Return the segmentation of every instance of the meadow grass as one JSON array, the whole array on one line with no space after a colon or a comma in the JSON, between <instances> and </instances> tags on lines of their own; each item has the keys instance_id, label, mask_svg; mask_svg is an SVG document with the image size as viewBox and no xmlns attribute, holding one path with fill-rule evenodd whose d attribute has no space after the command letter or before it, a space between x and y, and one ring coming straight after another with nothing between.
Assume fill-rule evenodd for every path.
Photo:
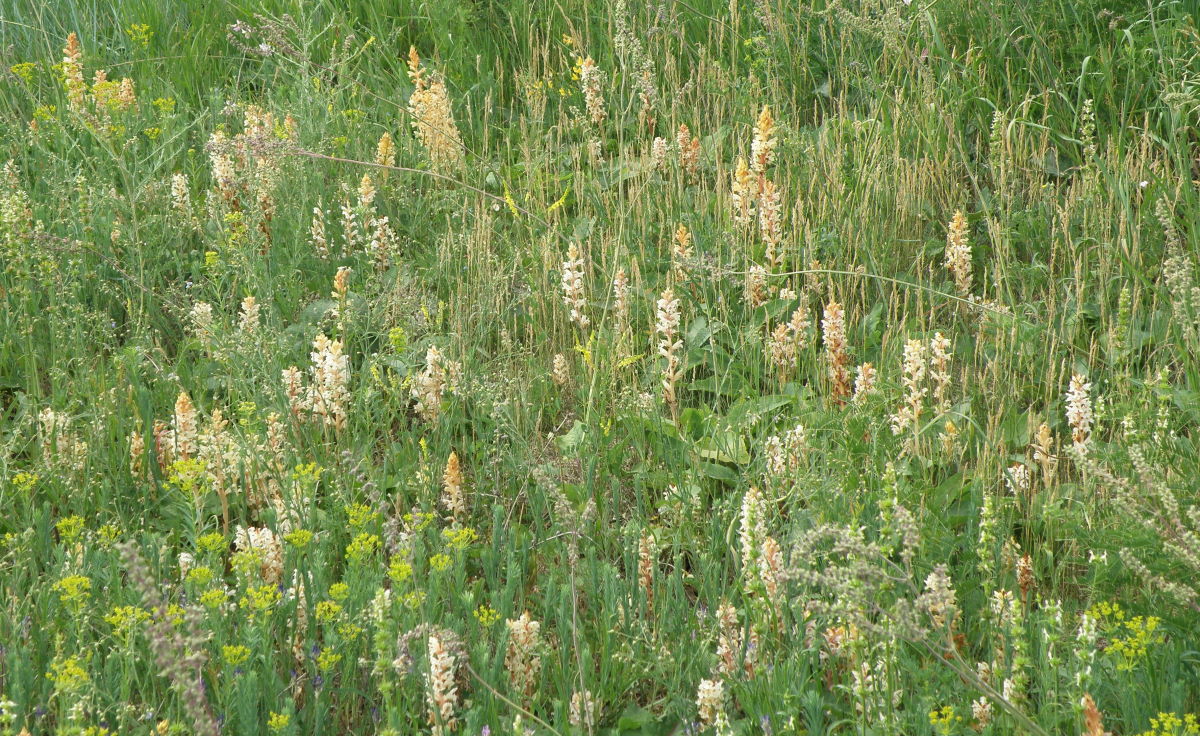
<instances>
[{"instance_id":1,"label":"meadow grass","mask_svg":"<svg viewBox=\"0 0 1200 736\"><path fill-rule=\"evenodd\" d=\"M965 0L527 2L523 0L0 2L0 734L1087 734L1200 735L1200 449L1200 32L1193 0L978 3Z\"/></svg>"}]
</instances>

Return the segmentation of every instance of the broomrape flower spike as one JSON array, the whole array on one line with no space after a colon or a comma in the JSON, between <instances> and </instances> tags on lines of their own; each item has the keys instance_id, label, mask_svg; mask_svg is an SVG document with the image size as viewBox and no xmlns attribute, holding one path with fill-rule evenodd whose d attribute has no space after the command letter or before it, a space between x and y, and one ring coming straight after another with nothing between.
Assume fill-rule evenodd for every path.
<instances>
[{"instance_id":1,"label":"broomrape flower spike","mask_svg":"<svg viewBox=\"0 0 1200 736\"><path fill-rule=\"evenodd\" d=\"M648 609L653 610L653 592L654 570L657 563L657 548L654 534L644 533L639 537L638 552L638 581L646 600Z\"/></svg>"},{"instance_id":2,"label":"broomrape flower spike","mask_svg":"<svg viewBox=\"0 0 1200 736\"><path fill-rule=\"evenodd\" d=\"M429 721L433 728L435 736L455 731L458 725L455 713L458 702L458 690L454 680L455 658L446 648L437 635L429 635L428 639L429 669L427 680L427 700L430 714Z\"/></svg>"},{"instance_id":3,"label":"broomrape flower spike","mask_svg":"<svg viewBox=\"0 0 1200 736\"><path fill-rule=\"evenodd\" d=\"M808 348L811 337L812 322L806 305L802 303L794 310L788 324L796 352Z\"/></svg>"},{"instance_id":4,"label":"broomrape flower spike","mask_svg":"<svg viewBox=\"0 0 1200 736\"><path fill-rule=\"evenodd\" d=\"M1093 420L1093 410L1090 394L1091 384L1081 374L1073 374L1065 398L1067 423L1071 427L1073 447L1082 457L1087 455Z\"/></svg>"},{"instance_id":5,"label":"broomrape flower spike","mask_svg":"<svg viewBox=\"0 0 1200 736\"><path fill-rule=\"evenodd\" d=\"M83 75L82 56L81 44L76 33L72 31L68 36L66 45L63 51L62 70L70 108L77 112L82 112L85 102L86 86Z\"/></svg>"},{"instance_id":6,"label":"broomrape flower spike","mask_svg":"<svg viewBox=\"0 0 1200 736\"><path fill-rule=\"evenodd\" d=\"M391 167L395 166L396 157L395 144L390 132L385 131L381 136L378 142L376 150L375 162L381 166L386 167ZM382 169L381 176L386 182L387 177L390 172L386 169Z\"/></svg>"},{"instance_id":7,"label":"broomrape flower spike","mask_svg":"<svg viewBox=\"0 0 1200 736\"><path fill-rule=\"evenodd\" d=\"M575 691L572 695L569 707L569 724L586 732L594 731L597 714L597 702L591 690Z\"/></svg>"},{"instance_id":8,"label":"broomrape flower spike","mask_svg":"<svg viewBox=\"0 0 1200 736\"><path fill-rule=\"evenodd\" d=\"M768 483L786 486L790 484L801 465L803 454L809 450L806 430L803 425L797 425L782 436L769 436L764 444L764 454L766 458L766 479Z\"/></svg>"},{"instance_id":9,"label":"broomrape flower spike","mask_svg":"<svg viewBox=\"0 0 1200 736\"><path fill-rule=\"evenodd\" d=\"M761 188L765 181L765 173L768 167L774 163L777 143L775 135L775 124L769 106L764 105L755 123L751 149L751 170L757 177Z\"/></svg>"},{"instance_id":10,"label":"broomrape flower spike","mask_svg":"<svg viewBox=\"0 0 1200 736\"><path fill-rule=\"evenodd\" d=\"M443 173L455 173L464 167L464 147L454 119L448 94L444 82L439 79L427 77L415 47L410 47L408 63L408 74L415 87L407 105L414 134L425 149L434 169Z\"/></svg>"},{"instance_id":11,"label":"broomrape flower spike","mask_svg":"<svg viewBox=\"0 0 1200 736\"><path fill-rule=\"evenodd\" d=\"M457 453L452 451L446 464L443 476L443 487L442 504L450 513L452 518L456 520L462 518L466 512L465 501L463 491L463 478Z\"/></svg>"},{"instance_id":12,"label":"broomrape flower spike","mask_svg":"<svg viewBox=\"0 0 1200 736\"><path fill-rule=\"evenodd\" d=\"M687 227L681 223L677 228L674 235L672 247L672 274L677 282L683 282L687 276L687 266L694 257L691 234Z\"/></svg>"},{"instance_id":13,"label":"broomrape flower spike","mask_svg":"<svg viewBox=\"0 0 1200 736\"><path fill-rule=\"evenodd\" d=\"M310 371L311 378L305 406L326 425L338 430L345 429L349 399L350 365L349 356L344 355L341 340L331 340L320 332L315 339L310 357L312 364Z\"/></svg>"},{"instance_id":14,"label":"broomrape flower spike","mask_svg":"<svg viewBox=\"0 0 1200 736\"><path fill-rule=\"evenodd\" d=\"M666 138L660 137L655 137L652 142L651 147L651 159L654 170L660 172L665 170L670 149L670 144Z\"/></svg>"},{"instance_id":15,"label":"broomrape flower spike","mask_svg":"<svg viewBox=\"0 0 1200 736\"><path fill-rule=\"evenodd\" d=\"M564 304L568 307L570 320L576 324L580 329L586 329L590 324L590 320L585 311L587 306L584 283L585 273L585 261L577 245L573 243L569 245L567 255L563 262L561 282Z\"/></svg>"},{"instance_id":16,"label":"broomrape flower spike","mask_svg":"<svg viewBox=\"0 0 1200 736\"><path fill-rule=\"evenodd\" d=\"M178 459L187 460L195 457L197 453L197 413L195 407L186 392L180 392L175 403L173 431L174 429L175 455Z\"/></svg>"},{"instance_id":17,"label":"broomrape flower spike","mask_svg":"<svg viewBox=\"0 0 1200 736\"><path fill-rule=\"evenodd\" d=\"M949 370L951 342L938 331L931 340L929 348L929 371L934 384L933 393L933 400L938 414L944 414L949 408L947 392L951 379Z\"/></svg>"},{"instance_id":18,"label":"broomrape flower spike","mask_svg":"<svg viewBox=\"0 0 1200 736\"><path fill-rule=\"evenodd\" d=\"M842 305L834 300L826 305L822 322L823 338L833 400L839 405L843 404L846 397L850 395L850 384L847 366L849 362L845 329L845 318Z\"/></svg>"},{"instance_id":19,"label":"broomrape flower spike","mask_svg":"<svg viewBox=\"0 0 1200 736\"><path fill-rule=\"evenodd\" d=\"M1033 459L1040 465L1043 475L1043 481L1046 485L1050 485L1057 466L1057 458L1054 453L1054 441L1052 433L1048 425L1044 422L1037 427L1033 444Z\"/></svg>"},{"instance_id":20,"label":"broomrape flower spike","mask_svg":"<svg viewBox=\"0 0 1200 736\"><path fill-rule=\"evenodd\" d=\"M700 141L698 136L692 136L687 124L681 124L677 133L676 140L679 153L680 168L689 180L693 180L698 176L700 147Z\"/></svg>"},{"instance_id":21,"label":"broomrape flower spike","mask_svg":"<svg viewBox=\"0 0 1200 736\"><path fill-rule=\"evenodd\" d=\"M966 218L962 211L958 210L954 215L948 227L947 242L945 253L945 265L950 271L955 281L955 285L959 292L965 295L971 291L972 277L971 250L968 238L968 226Z\"/></svg>"},{"instance_id":22,"label":"broomrape flower spike","mask_svg":"<svg viewBox=\"0 0 1200 736\"><path fill-rule=\"evenodd\" d=\"M924 399L928 391L925 381L927 369L925 344L921 340L911 339L905 342L902 365L902 382L905 389L905 400L903 405L891 419L891 427L894 435L900 435L909 428L917 425L924 408Z\"/></svg>"},{"instance_id":23,"label":"broomrape flower spike","mask_svg":"<svg viewBox=\"0 0 1200 736\"><path fill-rule=\"evenodd\" d=\"M261 527L247 527L237 526L235 533L234 547L237 551L248 555L247 560L258 564L255 572L259 573L264 581L271 584L278 584L282 578L283 566L283 553L281 541L270 529Z\"/></svg>"},{"instance_id":24,"label":"broomrape flower spike","mask_svg":"<svg viewBox=\"0 0 1200 736\"><path fill-rule=\"evenodd\" d=\"M310 243L313 249L322 260L328 260L330 256L328 239L326 234L325 219L325 215L320 202L313 208L310 229Z\"/></svg>"},{"instance_id":25,"label":"broomrape flower spike","mask_svg":"<svg viewBox=\"0 0 1200 736\"><path fill-rule=\"evenodd\" d=\"M565 355L561 353L556 353L553 357L552 362L551 379L558 387L566 387L570 382L570 367L567 359Z\"/></svg>"},{"instance_id":26,"label":"broomrape flower spike","mask_svg":"<svg viewBox=\"0 0 1200 736\"><path fill-rule=\"evenodd\" d=\"M596 66L596 65L590 56L582 60L580 67L580 86L584 96L586 112L593 125L599 128L607 117L603 92L604 85L606 81L606 74Z\"/></svg>"},{"instance_id":27,"label":"broomrape flower spike","mask_svg":"<svg viewBox=\"0 0 1200 736\"><path fill-rule=\"evenodd\" d=\"M255 297L251 295L244 298L241 304L241 310L239 320L239 328L244 334L249 335L256 332L258 328L260 320L260 306Z\"/></svg>"},{"instance_id":28,"label":"broomrape flower spike","mask_svg":"<svg viewBox=\"0 0 1200 736\"><path fill-rule=\"evenodd\" d=\"M735 675L745 667L748 675L751 669L750 652L747 652L747 659L740 662L743 650L742 629L739 623L737 610L726 601L722 601L718 607L716 617L718 628L718 636L716 652L717 662L716 672L723 677L727 677Z\"/></svg>"},{"instance_id":29,"label":"broomrape flower spike","mask_svg":"<svg viewBox=\"0 0 1200 736\"><path fill-rule=\"evenodd\" d=\"M877 371L871 363L867 362L857 367L852 402L857 404L861 402L866 396L874 392L877 378Z\"/></svg>"},{"instance_id":30,"label":"broomrape flower spike","mask_svg":"<svg viewBox=\"0 0 1200 736\"><path fill-rule=\"evenodd\" d=\"M784 603L783 594L784 563L782 548L773 537L765 536L761 545L758 568L758 577L761 582L767 605L777 621Z\"/></svg>"},{"instance_id":31,"label":"broomrape flower spike","mask_svg":"<svg viewBox=\"0 0 1200 736\"><path fill-rule=\"evenodd\" d=\"M233 159L228 152L230 147L227 134L222 130L216 130L211 134L207 147L209 154L212 178L225 202L235 210L239 209L237 198L236 176Z\"/></svg>"},{"instance_id":32,"label":"broomrape flower spike","mask_svg":"<svg viewBox=\"0 0 1200 736\"><path fill-rule=\"evenodd\" d=\"M756 309L766 303L768 297L767 282L768 272L764 266L754 264L747 270L743 290L743 298L750 309Z\"/></svg>"},{"instance_id":33,"label":"broomrape flower spike","mask_svg":"<svg viewBox=\"0 0 1200 736\"><path fill-rule=\"evenodd\" d=\"M614 318L616 318L618 325L623 325L626 321L628 317L630 287L628 277L625 268L619 268L616 273L612 281Z\"/></svg>"},{"instance_id":34,"label":"broomrape flower spike","mask_svg":"<svg viewBox=\"0 0 1200 736\"><path fill-rule=\"evenodd\" d=\"M797 355L797 343L794 339L789 323L779 323L767 337L767 347L771 363L778 369L781 383L785 380L790 370L794 367Z\"/></svg>"},{"instance_id":35,"label":"broomrape flower spike","mask_svg":"<svg viewBox=\"0 0 1200 736\"><path fill-rule=\"evenodd\" d=\"M696 702L698 719L702 728L716 728L720 731L726 719L725 710L725 690L723 681L716 679L703 679L698 686Z\"/></svg>"},{"instance_id":36,"label":"broomrape flower spike","mask_svg":"<svg viewBox=\"0 0 1200 736\"><path fill-rule=\"evenodd\" d=\"M682 341L678 336L680 325L680 310L679 301L671 288L667 288L661 295L657 303L656 318L656 331L659 337L658 353L664 360L661 383L663 399L674 414L677 410L678 406L675 386L681 377L680 356Z\"/></svg>"},{"instance_id":37,"label":"broomrape flower spike","mask_svg":"<svg viewBox=\"0 0 1200 736\"><path fill-rule=\"evenodd\" d=\"M738 157L731 183L731 202L734 221L740 227L745 227L751 224L756 216L757 186L753 175L744 158Z\"/></svg>"},{"instance_id":38,"label":"broomrape flower spike","mask_svg":"<svg viewBox=\"0 0 1200 736\"><path fill-rule=\"evenodd\" d=\"M740 544L741 548L743 569L748 581L752 580L756 574L762 545L766 537L766 525L761 494L757 489L752 487L748 490L743 499L741 510Z\"/></svg>"},{"instance_id":39,"label":"broomrape flower spike","mask_svg":"<svg viewBox=\"0 0 1200 736\"><path fill-rule=\"evenodd\" d=\"M342 256L345 257L358 252L362 249L363 241L362 229L360 225L360 214L361 208L356 208L348 196L344 196L340 207L343 237Z\"/></svg>"},{"instance_id":40,"label":"broomrape flower spike","mask_svg":"<svg viewBox=\"0 0 1200 736\"><path fill-rule=\"evenodd\" d=\"M541 651L542 641L540 631L541 626L540 622L533 620L527 610L517 619L507 619L508 641L504 663L513 691L527 701L532 699L537 690L541 667Z\"/></svg>"},{"instance_id":41,"label":"broomrape flower spike","mask_svg":"<svg viewBox=\"0 0 1200 736\"><path fill-rule=\"evenodd\" d=\"M1094 700L1090 694L1085 693L1081 702L1081 706L1083 711L1085 728L1084 732L1085 736L1106 736L1102 720L1102 715L1097 706Z\"/></svg>"},{"instance_id":42,"label":"broomrape flower spike","mask_svg":"<svg viewBox=\"0 0 1200 736\"><path fill-rule=\"evenodd\" d=\"M172 175L171 182L171 191L172 209L191 226L195 227L199 223L195 223L190 194L190 188L187 175L177 172Z\"/></svg>"},{"instance_id":43,"label":"broomrape flower spike","mask_svg":"<svg viewBox=\"0 0 1200 736\"><path fill-rule=\"evenodd\" d=\"M446 393L452 390L461 371L461 364L447 360L437 346L430 346L426 354L426 369L412 380L411 395L416 404L416 410L419 416L429 422L435 422L441 414L443 398Z\"/></svg>"},{"instance_id":44,"label":"broomrape flower spike","mask_svg":"<svg viewBox=\"0 0 1200 736\"><path fill-rule=\"evenodd\" d=\"M765 259L771 271L778 271L783 261L783 255L780 250L781 232L781 195L775 184L769 180L763 180L761 187L758 209L761 236L766 247L765 254Z\"/></svg>"}]
</instances>

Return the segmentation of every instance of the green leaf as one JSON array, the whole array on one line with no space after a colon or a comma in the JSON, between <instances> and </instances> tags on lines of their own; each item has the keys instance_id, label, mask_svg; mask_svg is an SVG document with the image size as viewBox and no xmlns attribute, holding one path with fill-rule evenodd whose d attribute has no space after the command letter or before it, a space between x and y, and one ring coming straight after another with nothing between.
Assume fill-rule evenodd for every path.
<instances>
[{"instance_id":1,"label":"green leaf","mask_svg":"<svg viewBox=\"0 0 1200 736\"><path fill-rule=\"evenodd\" d=\"M619 717L617 723L617 728L622 733L641 730L644 727L653 723L654 719L653 715L647 711L637 706L630 704Z\"/></svg>"},{"instance_id":2,"label":"green leaf","mask_svg":"<svg viewBox=\"0 0 1200 736\"><path fill-rule=\"evenodd\" d=\"M565 455L574 455L587 437L587 430L581 421L576 420L569 431L567 433L556 438L555 441L560 451Z\"/></svg>"},{"instance_id":3,"label":"green leaf","mask_svg":"<svg viewBox=\"0 0 1200 736\"><path fill-rule=\"evenodd\" d=\"M756 423L769 414L782 407L794 402L794 397L782 395L767 395L743 400L736 403L729 409L726 418L730 426L739 426Z\"/></svg>"},{"instance_id":4,"label":"green leaf","mask_svg":"<svg viewBox=\"0 0 1200 736\"><path fill-rule=\"evenodd\" d=\"M735 463L741 465L748 464L752 460L743 437L733 432L726 432L716 436L705 437L696 442L695 447L698 455L709 460L713 460L724 463Z\"/></svg>"},{"instance_id":5,"label":"green leaf","mask_svg":"<svg viewBox=\"0 0 1200 736\"><path fill-rule=\"evenodd\" d=\"M698 465L701 472L704 476L711 479L733 484L737 482L739 478L739 472L735 469L718 463L710 462L700 462Z\"/></svg>"}]
</instances>

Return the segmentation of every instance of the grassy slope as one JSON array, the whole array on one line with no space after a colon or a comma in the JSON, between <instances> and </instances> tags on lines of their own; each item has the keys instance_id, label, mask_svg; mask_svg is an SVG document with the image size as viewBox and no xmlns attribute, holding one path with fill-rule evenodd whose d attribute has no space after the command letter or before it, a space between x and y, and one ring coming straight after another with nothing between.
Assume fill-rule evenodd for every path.
<instances>
[{"instance_id":1,"label":"grassy slope","mask_svg":"<svg viewBox=\"0 0 1200 736\"><path fill-rule=\"evenodd\" d=\"M409 731L426 720L423 637L413 675L393 667L399 637L426 622L462 636L473 674L460 670L462 730L507 730L518 712L504 667L505 623L527 610L543 625L542 675L523 707L565 733L571 694L587 688L602 705L599 729L665 734L695 719L698 682L714 675L718 604L729 600L760 643L757 671L726 676L727 711L737 729L850 733L930 733L929 709L951 706L966 720L981 693L896 632L868 631L849 652L822 658L821 636L855 614L820 610L828 591L791 579L774 616L749 577L740 539L743 497L751 486L764 490L767 529L788 555L817 524L860 526L884 545L896 528L891 503L911 510L922 537L911 580L945 563L958 594L963 657L1027 681L1020 710L1049 733L1082 731L1078 700L1090 691L1114 733L1141 733L1156 712L1200 709L1195 610L1146 586L1119 554L1135 548L1153 571L1184 582L1198 570L1135 522L1162 505L1150 489L1166 486L1194 504L1200 372L1195 310L1166 289L1163 206L1196 273L1198 59L1195 3L847 3L832 5L681 3L625 10L614 3L98 3L0 1L0 161L13 160L40 233L5 224L0 319L0 586L0 698L15 701L15 732L95 726L145 733L160 719L189 724L178 694L155 672L142 623L124 635L113 607L143 604L114 545L134 540L173 602L189 603L228 584L228 606L205 617L208 702L235 733L267 733L269 713L289 713L291 733ZM399 236L393 265L378 272L364 252L322 261L308 242L313 206L323 206L336 244L341 200L369 169L335 161L285 156L266 243L253 205L234 217L215 199L206 142L217 127L236 135L247 103L296 119L304 151L370 162L385 130L397 138L397 165L427 170L428 157L411 134L405 56L410 45L445 79L467 154L460 185L404 172L376 177L376 206ZM763 104L781 125L773 177L785 201L785 257L774 280L800 293L752 308L743 301L743 272L766 256L760 238L737 230L729 212L730 176ZM223 411L239 458L224 502L211 479L189 498L185 466L130 468L128 438L169 420L181 390L208 416ZM318 330L343 339L353 372L347 427L288 421L278 454L263 449L270 412L288 412L279 372L306 365ZM249 486L274 488L315 541L283 544L285 583L303 578L306 593L251 616L257 573L230 549L236 525L285 529L282 513L255 504ZM892 435L888 419L903 400L900 365L906 339L950 338L953 378L945 416L927 406L918 437ZM116 114L107 133L70 110L54 65L70 31L79 33L87 69L135 79L139 108ZM1116 650L1096 653L1091 682L1074 680L1094 648L1075 642L1080 613L1103 601L1161 619L1165 635L1127 663ZM1142 455L1153 476L1133 481L1141 506L1118 505L1115 483L1070 457L1063 398L1073 372L1088 376L1100 405L1091 456L1128 478ZM845 305L851 361L879 368L879 391L848 407L832 402L820 337L821 308L835 300ZM397 545L406 512L437 512L443 468L452 450L463 460L473 544L447 551L440 518ZM660 401L654 303L669 283L682 300L683 368L677 412ZM410 390L432 344L463 365L463 381L436 423L415 416ZM943 264L947 222L958 208L969 216L975 294L1014 313L985 316L964 304ZM228 24L288 14L295 53L258 57L229 43ZM580 123L573 53L592 57L607 74L607 119L597 132ZM794 365L782 372L768 362L765 336L804 304L817 327ZM587 257L590 329L571 324L561 299L560 266L570 241ZM698 176L650 166L650 142L683 124L702 140ZM1013 558L1029 553L1034 582L1019 635L987 616L993 591L1018 589ZM768 469L767 442L802 423L809 446L786 476ZM1030 446L1042 421L1057 438L1058 468L1044 477ZM697 258L673 277L670 240L680 222L691 230ZM261 304L263 331L251 341L236 332L238 304L250 294ZM187 174L197 227L171 209L170 176ZM623 267L633 288L628 322L616 319L609 284ZM652 601L638 585L639 538L654 534ZM194 303L211 303L217 322L207 343L187 327ZM340 321L327 313L337 267L353 268ZM653 71L652 127L639 114L639 58ZM214 576L179 584L178 553L192 553ZM47 446L37 418L48 406L70 420ZM356 563L346 549L361 534L387 543ZM1006 491L1016 463L1036 478L1029 494ZM978 542L987 497L999 510L989 545ZM875 690L855 688L852 668L879 667ZM1108 617L1103 639L1124 642L1137 632ZM77 574L91 585L74 603L60 581ZM1020 733L998 703L991 733ZM77 655L83 677L46 677ZM370 616L379 589L392 589L386 616ZM906 595L898 586L874 591L875 606ZM550 378L556 354L569 366L565 386ZM501 616L488 628L472 613L484 604ZM128 28L142 22L154 33L143 45ZM600 138L603 161L589 159L591 137Z\"/></svg>"}]
</instances>

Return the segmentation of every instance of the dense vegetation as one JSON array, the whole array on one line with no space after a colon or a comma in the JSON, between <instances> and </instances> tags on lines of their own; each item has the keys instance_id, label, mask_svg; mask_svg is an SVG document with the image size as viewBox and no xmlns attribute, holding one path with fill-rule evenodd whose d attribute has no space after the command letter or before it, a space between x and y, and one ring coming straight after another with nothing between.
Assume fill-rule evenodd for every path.
<instances>
[{"instance_id":1,"label":"dense vegetation","mask_svg":"<svg viewBox=\"0 0 1200 736\"><path fill-rule=\"evenodd\" d=\"M0 734L1087 734L1200 735L1200 421L1200 11L1192 0L976 3L972 0L713 1L286 0L0 0Z\"/></svg>"}]
</instances>

